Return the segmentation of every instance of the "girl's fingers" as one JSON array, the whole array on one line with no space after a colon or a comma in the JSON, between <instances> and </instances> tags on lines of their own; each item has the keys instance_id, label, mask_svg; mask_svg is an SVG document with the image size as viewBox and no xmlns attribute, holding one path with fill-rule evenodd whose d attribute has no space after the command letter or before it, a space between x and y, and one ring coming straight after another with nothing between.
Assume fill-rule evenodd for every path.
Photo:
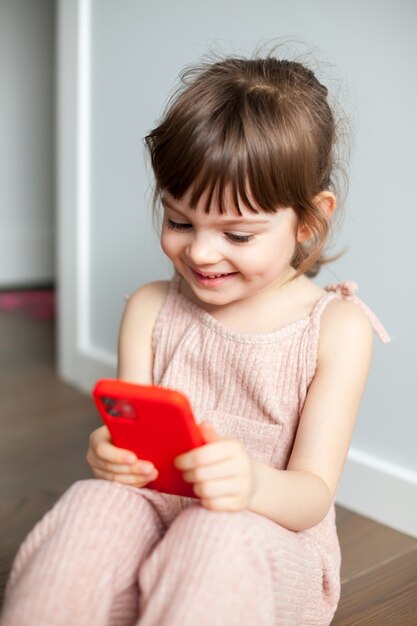
<instances>
[{"instance_id":1,"label":"girl's fingers","mask_svg":"<svg viewBox=\"0 0 417 626\"><path fill-rule=\"evenodd\" d=\"M228 511L232 512L236 511L240 511L244 506L237 497L229 496L222 496L224 497L211 498L207 498L201 499L201 503L203 507L209 510L214 511Z\"/></svg>"},{"instance_id":2,"label":"girl's fingers","mask_svg":"<svg viewBox=\"0 0 417 626\"><path fill-rule=\"evenodd\" d=\"M213 425L209 422L204 421L200 425L200 431L206 443L210 443L218 440L222 438L221 437L216 431Z\"/></svg>"},{"instance_id":3,"label":"girl's fingers","mask_svg":"<svg viewBox=\"0 0 417 626\"><path fill-rule=\"evenodd\" d=\"M183 472L183 477L186 482L195 483L210 480L231 478L239 473L235 459L231 459L229 458L219 463L215 463L208 465L201 466L191 470Z\"/></svg>"},{"instance_id":4,"label":"girl's fingers","mask_svg":"<svg viewBox=\"0 0 417 626\"><path fill-rule=\"evenodd\" d=\"M112 473L129 474L127 473L136 474L142 474L146 476L150 474L155 470L155 466L151 462L139 460L131 464L124 464L114 463L106 461L101 458L89 453L87 455L87 459L91 467Z\"/></svg>"},{"instance_id":5,"label":"girl's fingers","mask_svg":"<svg viewBox=\"0 0 417 626\"><path fill-rule=\"evenodd\" d=\"M123 449L117 447L112 444L110 434L106 426L102 426L90 435L89 449L96 458L113 463L126 464L134 462L137 458L133 452Z\"/></svg>"},{"instance_id":6,"label":"girl's fingers","mask_svg":"<svg viewBox=\"0 0 417 626\"><path fill-rule=\"evenodd\" d=\"M111 438L110 433L107 426L103 425L95 430L90 434L89 441L90 447L94 447L101 441L106 441L110 442Z\"/></svg>"},{"instance_id":7,"label":"girl's fingers","mask_svg":"<svg viewBox=\"0 0 417 626\"><path fill-rule=\"evenodd\" d=\"M153 472L155 468L152 464L137 462L131 465L126 465L115 463L106 462L95 457L91 464L95 468L107 472L117 474L127 474L142 475L145 477L149 475Z\"/></svg>"},{"instance_id":8,"label":"girl's fingers","mask_svg":"<svg viewBox=\"0 0 417 626\"><path fill-rule=\"evenodd\" d=\"M155 471L155 467L151 462L138 460L135 454L129 450L121 449L113 445L110 438L110 434L106 426L103 426L94 431L90 436L89 448L87 454L87 461L95 474L102 473L102 477L112 481L112 475L136 476L136 481L140 475L143 480L149 480L149 476Z\"/></svg>"},{"instance_id":9,"label":"girl's fingers","mask_svg":"<svg viewBox=\"0 0 417 626\"><path fill-rule=\"evenodd\" d=\"M126 464L134 463L137 459L136 455L130 451L116 447L110 442L102 440L92 449L96 457L109 462L113 463Z\"/></svg>"},{"instance_id":10,"label":"girl's fingers","mask_svg":"<svg viewBox=\"0 0 417 626\"><path fill-rule=\"evenodd\" d=\"M241 445L239 441L231 439L222 439L204 445L195 449L180 455L175 458L174 463L177 468L183 471L190 470L201 465L205 465L213 463L219 463L228 459L234 458L241 449Z\"/></svg>"},{"instance_id":11,"label":"girl's fingers","mask_svg":"<svg viewBox=\"0 0 417 626\"><path fill-rule=\"evenodd\" d=\"M218 480L208 481L200 483L195 483L193 487L195 494L202 498L217 498L234 497L242 491L241 482L235 478L227 478Z\"/></svg>"},{"instance_id":12,"label":"girl's fingers","mask_svg":"<svg viewBox=\"0 0 417 626\"><path fill-rule=\"evenodd\" d=\"M153 480L155 480L158 474L157 471L148 476L140 476L132 474L121 474L112 472L108 472L100 469L94 471L95 477L107 480L112 482L116 482L127 485L139 487L143 487L144 486Z\"/></svg>"}]
</instances>

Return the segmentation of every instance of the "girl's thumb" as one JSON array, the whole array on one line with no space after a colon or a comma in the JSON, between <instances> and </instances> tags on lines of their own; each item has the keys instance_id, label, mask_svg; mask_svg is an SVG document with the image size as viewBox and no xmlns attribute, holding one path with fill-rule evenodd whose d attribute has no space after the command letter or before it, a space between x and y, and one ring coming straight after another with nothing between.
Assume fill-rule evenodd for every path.
<instances>
[{"instance_id":1,"label":"girl's thumb","mask_svg":"<svg viewBox=\"0 0 417 626\"><path fill-rule=\"evenodd\" d=\"M206 443L210 443L216 441L221 438L214 428L214 426L209 422L202 422L200 425L200 431Z\"/></svg>"}]
</instances>

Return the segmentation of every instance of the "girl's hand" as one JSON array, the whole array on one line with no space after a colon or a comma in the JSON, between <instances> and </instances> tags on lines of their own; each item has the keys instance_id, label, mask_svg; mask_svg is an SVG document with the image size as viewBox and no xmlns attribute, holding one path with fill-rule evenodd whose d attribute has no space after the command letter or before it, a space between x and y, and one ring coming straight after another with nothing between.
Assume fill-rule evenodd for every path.
<instances>
[{"instance_id":1,"label":"girl's hand","mask_svg":"<svg viewBox=\"0 0 417 626\"><path fill-rule=\"evenodd\" d=\"M182 471L184 480L193 484L194 493L201 498L202 505L207 509L219 511L239 511L247 507L256 490L255 464L238 440L222 438L217 434L210 423L206 422L199 426L207 444L178 456L174 462L175 466Z\"/></svg>"},{"instance_id":2,"label":"girl's hand","mask_svg":"<svg viewBox=\"0 0 417 626\"><path fill-rule=\"evenodd\" d=\"M116 447L111 442L110 434L106 426L101 426L90 435L88 451L86 457L87 461L91 468L95 477L121 483L127 485L138 487L143 487L151 481L155 480L158 474L157 470L151 462L139 460L133 452Z\"/></svg>"}]
</instances>

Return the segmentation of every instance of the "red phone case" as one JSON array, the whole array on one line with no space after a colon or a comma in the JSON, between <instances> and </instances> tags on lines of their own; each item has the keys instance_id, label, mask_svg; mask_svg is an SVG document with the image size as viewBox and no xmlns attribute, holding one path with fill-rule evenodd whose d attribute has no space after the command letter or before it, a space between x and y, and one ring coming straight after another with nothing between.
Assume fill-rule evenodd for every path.
<instances>
[{"instance_id":1,"label":"red phone case","mask_svg":"<svg viewBox=\"0 0 417 626\"><path fill-rule=\"evenodd\" d=\"M92 393L101 416L109 430L114 444L119 447L133 451L139 459L151 461L158 470L158 478L145 486L162 492L197 498L191 484L184 481L181 473L173 464L174 457L182 453L188 451L205 443L193 415L191 407L186 396L177 391L156 386L144 386L111 379L97 381Z\"/></svg>"}]
</instances>

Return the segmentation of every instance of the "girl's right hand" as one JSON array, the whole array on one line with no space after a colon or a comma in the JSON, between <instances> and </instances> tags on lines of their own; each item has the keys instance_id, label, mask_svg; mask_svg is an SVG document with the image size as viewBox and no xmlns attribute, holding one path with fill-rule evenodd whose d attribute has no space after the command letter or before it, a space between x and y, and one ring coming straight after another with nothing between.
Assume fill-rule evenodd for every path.
<instances>
[{"instance_id":1,"label":"girl's right hand","mask_svg":"<svg viewBox=\"0 0 417 626\"><path fill-rule=\"evenodd\" d=\"M96 478L104 479L121 483L127 485L134 486L139 488L156 479L158 473L152 462L137 459L136 455L133 452L116 447L112 444L110 434L106 425L104 425L92 432L89 439L89 446L86 458Z\"/></svg>"}]
</instances>

